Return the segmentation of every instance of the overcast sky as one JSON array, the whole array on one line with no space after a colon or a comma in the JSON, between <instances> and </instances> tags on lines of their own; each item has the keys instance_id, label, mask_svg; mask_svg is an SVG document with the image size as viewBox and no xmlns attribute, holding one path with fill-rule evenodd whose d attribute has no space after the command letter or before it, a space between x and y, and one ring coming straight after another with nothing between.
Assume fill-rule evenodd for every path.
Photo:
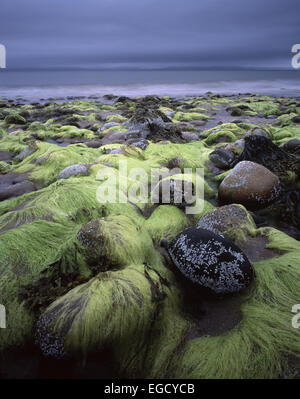
<instances>
[{"instance_id":1,"label":"overcast sky","mask_svg":"<svg viewBox=\"0 0 300 399\"><path fill-rule=\"evenodd\" d=\"M55 0L0 0L0 42L7 47L7 68L71 68L111 68L132 67L136 68L221 67L291 68L291 48L293 44L300 43L300 0L294 0Z\"/></svg>"}]
</instances>

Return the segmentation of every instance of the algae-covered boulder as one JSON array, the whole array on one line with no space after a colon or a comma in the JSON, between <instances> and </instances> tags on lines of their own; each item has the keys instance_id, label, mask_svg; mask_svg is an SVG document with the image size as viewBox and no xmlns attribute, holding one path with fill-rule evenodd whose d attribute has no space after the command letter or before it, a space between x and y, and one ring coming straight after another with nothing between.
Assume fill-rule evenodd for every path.
<instances>
[{"instance_id":1,"label":"algae-covered boulder","mask_svg":"<svg viewBox=\"0 0 300 399\"><path fill-rule=\"evenodd\" d=\"M163 312L164 302L170 293L169 283L160 273L149 267L141 264L127 266L126 270L111 272L102 272L85 284L77 287L50 305L38 320L36 328L36 339L45 355L60 358L67 356L72 356L76 358L85 358L90 353L107 347L112 349L118 363L131 368L130 360L151 336L151 327L157 316L157 312ZM143 348L141 352L145 355Z\"/></svg>"},{"instance_id":2,"label":"algae-covered boulder","mask_svg":"<svg viewBox=\"0 0 300 399\"><path fill-rule=\"evenodd\" d=\"M277 199L281 191L279 178L266 168L259 164L248 161L243 161L238 163L222 182L219 187L219 200L222 204L237 203L244 205L247 209L254 210L266 207Z\"/></svg>"},{"instance_id":3,"label":"algae-covered boulder","mask_svg":"<svg viewBox=\"0 0 300 399\"><path fill-rule=\"evenodd\" d=\"M5 117L5 120L4 120L7 125L14 124L22 125L26 124L26 119L22 116L16 113L12 113L14 114L10 114Z\"/></svg>"},{"instance_id":4,"label":"algae-covered boulder","mask_svg":"<svg viewBox=\"0 0 300 399\"><path fill-rule=\"evenodd\" d=\"M11 165L4 161L0 161L0 174L4 174L8 172L9 172L10 168L11 170Z\"/></svg>"},{"instance_id":5,"label":"algae-covered boulder","mask_svg":"<svg viewBox=\"0 0 300 399\"><path fill-rule=\"evenodd\" d=\"M134 264L149 261L153 258L153 244L148 232L126 215L117 215L91 221L82 227L77 234L78 239L85 249L85 255L90 266L95 271L103 271L121 268L130 263Z\"/></svg>"},{"instance_id":6,"label":"algae-covered boulder","mask_svg":"<svg viewBox=\"0 0 300 399\"><path fill-rule=\"evenodd\" d=\"M175 265L187 278L203 287L209 288L216 293L231 293L238 292L248 287L254 277L253 269L247 257L234 243L227 239L208 230L203 229L199 228L189 228L180 233L171 243L168 249L171 258Z\"/></svg>"}]
</instances>

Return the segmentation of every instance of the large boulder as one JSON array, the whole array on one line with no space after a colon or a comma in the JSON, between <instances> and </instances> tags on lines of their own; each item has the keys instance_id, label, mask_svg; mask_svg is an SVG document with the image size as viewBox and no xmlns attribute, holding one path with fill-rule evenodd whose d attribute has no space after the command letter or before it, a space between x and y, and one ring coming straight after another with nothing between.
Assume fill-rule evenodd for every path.
<instances>
[{"instance_id":1,"label":"large boulder","mask_svg":"<svg viewBox=\"0 0 300 399\"><path fill-rule=\"evenodd\" d=\"M148 233L137 224L130 218L124 215L116 215L93 220L82 226L77 234L77 238L83 248L83 253L90 268L95 273L115 269L119 269L130 263L142 263L151 260L153 253L153 246L152 241Z\"/></svg>"},{"instance_id":2,"label":"large boulder","mask_svg":"<svg viewBox=\"0 0 300 399\"><path fill-rule=\"evenodd\" d=\"M244 205L247 209L254 210L260 209L266 207L277 199L281 191L279 178L269 170L262 165L249 161L243 161L238 163L222 182L219 187L219 201L223 204L238 203Z\"/></svg>"},{"instance_id":3,"label":"large boulder","mask_svg":"<svg viewBox=\"0 0 300 399\"><path fill-rule=\"evenodd\" d=\"M214 292L218 294L233 293L238 292L248 287L253 278L254 274L251 264L246 256L234 243L220 235L215 234L208 230L191 227L180 233L170 244L168 250L172 261L184 276L203 287L209 288Z\"/></svg>"}]
</instances>

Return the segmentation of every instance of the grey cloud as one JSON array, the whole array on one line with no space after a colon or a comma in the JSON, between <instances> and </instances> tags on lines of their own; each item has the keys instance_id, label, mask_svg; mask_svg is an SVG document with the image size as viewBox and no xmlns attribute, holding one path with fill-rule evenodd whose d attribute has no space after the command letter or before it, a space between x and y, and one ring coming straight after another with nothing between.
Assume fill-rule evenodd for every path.
<instances>
[{"instance_id":1,"label":"grey cloud","mask_svg":"<svg viewBox=\"0 0 300 399\"><path fill-rule=\"evenodd\" d=\"M138 67L142 65L175 67L181 65L204 67L214 66L255 67L290 67L291 51L292 44L300 42L299 16L300 6L299 0L254 0L250 1L234 0L185 0L80 0L1 0L0 25L0 43L7 45L8 65L12 68L23 67L104 67L108 65L120 66L124 64Z\"/></svg>"}]
</instances>

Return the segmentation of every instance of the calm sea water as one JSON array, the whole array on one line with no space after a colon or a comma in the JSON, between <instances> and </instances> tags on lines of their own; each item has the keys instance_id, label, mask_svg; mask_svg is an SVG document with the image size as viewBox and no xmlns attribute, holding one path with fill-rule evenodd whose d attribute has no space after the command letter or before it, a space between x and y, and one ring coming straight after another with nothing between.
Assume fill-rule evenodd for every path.
<instances>
[{"instance_id":1,"label":"calm sea water","mask_svg":"<svg viewBox=\"0 0 300 399\"><path fill-rule=\"evenodd\" d=\"M266 94L281 96L300 96L300 70L278 71L188 71L115 71L87 70L18 70L0 69L0 98L13 98L20 96L29 100L37 100L52 97L57 98L69 96L101 96L105 94L111 94L132 96L149 94L179 96L200 95L210 91L221 94L251 93Z\"/></svg>"}]
</instances>

